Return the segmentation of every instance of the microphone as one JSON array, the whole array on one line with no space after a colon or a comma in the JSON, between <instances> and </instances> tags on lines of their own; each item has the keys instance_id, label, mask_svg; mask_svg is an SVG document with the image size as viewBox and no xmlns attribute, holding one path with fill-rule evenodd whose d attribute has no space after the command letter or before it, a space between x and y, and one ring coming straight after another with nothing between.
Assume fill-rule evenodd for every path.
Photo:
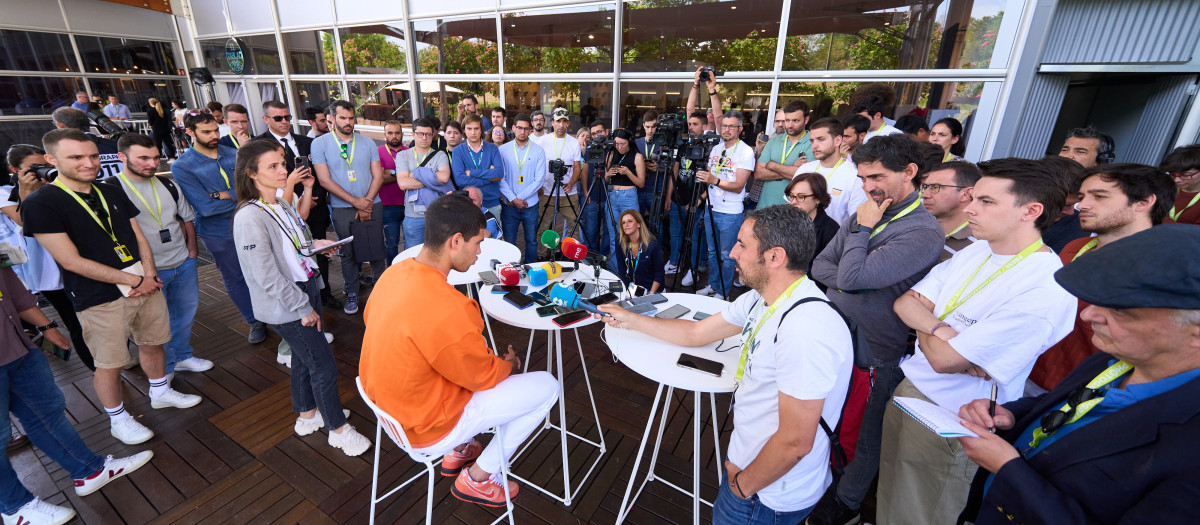
<instances>
[{"instance_id":1,"label":"microphone","mask_svg":"<svg viewBox=\"0 0 1200 525\"><path fill-rule=\"evenodd\" d=\"M549 279L547 270L545 266L537 267L531 268L528 273L529 286L536 288L544 286L548 283Z\"/></svg>"},{"instance_id":2,"label":"microphone","mask_svg":"<svg viewBox=\"0 0 1200 525\"><path fill-rule=\"evenodd\" d=\"M508 286L514 286L518 284L521 278L521 273L519 269L513 265L509 264L504 264L499 267L497 271L501 284Z\"/></svg>"},{"instance_id":3,"label":"microphone","mask_svg":"<svg viewBox=\"0 0 1200 525\"><path fill-rule=\"evenodd\" d=\"M542 268L546 271L547 279L551 281L557 279L562 276L563 268L561 264L554 262L543 263Z\"/></svg>"},{"instance_id":4,"label":"microphone","mask_svg":"<svg viewBox=\"0 0 1200 525\"><path fill-rule=\"evenodd\" d=\"M586 246L575 239L568 236L562 243L562 253L567 258L576 261L582 261L587 257L588 251Z\"/></svg>"},{"instance_id":5,"label":"microphone","mask_svg":"<svg viewBox=\"0 0 1200 525\"><path fill-rule=\"evenodd\" d=\"M582 298L571 286L566 286L556 282L550 289L549 297L552 303L567 308L579 308L598 315L606 316L611 315L601 311L592 303L586 299Z\"/></svg>"},{"instance_id":6,"label":"microphone","mask_svg":"<svg viewBox=\"0 0 1200 525\"><path fill-rule=\"evenodd\" d=\"M561 238L559 234L552 229L548 229L540 236L540 245L548 250L553 251L559 247Z\"/></svg>"}]
</instances>

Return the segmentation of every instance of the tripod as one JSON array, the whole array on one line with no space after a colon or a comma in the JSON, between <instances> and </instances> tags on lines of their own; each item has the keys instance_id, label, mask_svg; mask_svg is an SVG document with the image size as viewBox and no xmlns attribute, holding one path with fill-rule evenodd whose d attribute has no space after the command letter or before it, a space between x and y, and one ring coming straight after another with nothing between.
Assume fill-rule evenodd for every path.
<instances>
[{"instance_id":1,"label":"tripod","mask_svg":"<svg viewBox=\"0 0 1200 525\"><path fill-rule=\"evenodd\" d=\"M555 229L560 212L561 203L560 199L565 196L567 199L568 208L573 212L576 218L574 225L568 231L564 223L564 228L563 237L573 236L578 226L580 214L581 210L577 210L568 195L559 195L564 186L563 181L565 174L553 173L553 185L547 197L547 204L539 216L538 221L539 228L548 213L552 214L548 229L553 230ZM555 250L551 250L549 254L549 258L553 259Z\"/></svg>"},{"instance_id":2,"label":"tripod","mask_svg":"<svg viewBox=\"0 0 1200 525\"><path fill-rule=\"evenodd\" d=\"M697 224L697 210L702 208L707 211L708 222L707 226L701 223L697 235L704 235L706 227L711 237L712 247L717 253L716 269L721 287L720 292L723 297L728 298L729 294L725 287L723 273L723 265L720 257L722 249L716 229L712 206L705 188L701 185L693 182L687 203L689 207L684 217L681 235L680 258L680 266L675 275L675 282L673 288L680 289L680 279L694 269L691 254L693 240L692 233ZM690 177L694 179L695 172L705 170L689 168L680 172L680 178ZM699 275L693 274L692 292L696 291ZM697 258L707 255L696 254ZM714 269L710 265L710 273Z\"/></svg>"},{"instance_id":3,"label":"tripod","mask_svg":"<svg viewBox=\"0 0 1200 525\"><path fill-rule=\"evenodd\" d=\"M663 208L666 199L665 191L666 183L676 156L674 151L658 145L659 150L654 154L656 167L655 175L654 196L647 219L649 231L660 238L662 234ZM649 142L646 149L650 149Z\"/></svg>"}]
</instances>

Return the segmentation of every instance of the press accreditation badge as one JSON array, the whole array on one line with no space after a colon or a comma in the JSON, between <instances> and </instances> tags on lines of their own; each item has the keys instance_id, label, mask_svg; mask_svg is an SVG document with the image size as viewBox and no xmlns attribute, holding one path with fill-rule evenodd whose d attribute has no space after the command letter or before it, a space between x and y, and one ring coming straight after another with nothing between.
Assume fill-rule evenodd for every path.
<instances>
[{"instance_id":1,"label":"press accreditation badge","mask_svg":"<svg viewBox=\"0 0 1200 525\"><path fill-rule=\"evenodd\" d=\"M133 257L126 246L122 244L118 244L114 249L121 261L122 262L128 262L133 261Z\"/></svg>"},{"instance_id":2,"label":"press accreditation badge","mask_svg":"<svg viewBox=\"0 0 1200 525\"><path fill-rule=\"evenodd\" d=\"M166 244L171 242L171 235L169 229L164 228L159 231L160 243Z\"/></svg>"},{"instance_id":3,"label":"press accreditation badge","mask_svg":"<svg viewBox=\"0 0 1200 525\"><path fill-rule=\"evenodd\" d=\"M355 170L348 170L347 175L348 181L352 182L356 182L356 177Z\"/></svg>"}]
</instances>

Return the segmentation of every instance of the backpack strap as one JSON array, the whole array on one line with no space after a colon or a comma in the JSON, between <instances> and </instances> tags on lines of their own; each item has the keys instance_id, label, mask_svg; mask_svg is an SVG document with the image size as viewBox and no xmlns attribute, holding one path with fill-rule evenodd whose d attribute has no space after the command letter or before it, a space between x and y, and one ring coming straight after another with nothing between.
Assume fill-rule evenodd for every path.
<instances>
[{"instance_id":1,"label":"backpack strap","mask_svg":"<svg viewBox=\"0 0 1200 525\"><path fill-rule=\"evenodd\" d=\"M157 175L155 176L158 180L169 192L173 200L176 204L176 211L175 216L176 220L182 224L184 222L178 211L179 209L180 195L174 181L169 178L164 176Z\"/></svg>"}]
</instances>

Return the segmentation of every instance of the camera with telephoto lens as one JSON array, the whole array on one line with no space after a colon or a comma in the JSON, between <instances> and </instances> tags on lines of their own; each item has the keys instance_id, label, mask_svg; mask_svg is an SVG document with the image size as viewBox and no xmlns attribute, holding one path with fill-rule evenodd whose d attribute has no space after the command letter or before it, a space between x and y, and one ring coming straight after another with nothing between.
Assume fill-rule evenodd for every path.
<instances>
[{"instance_id":1,"label":"camera with telephoto lens","mask_svg":"<svg viewBox=\"0 0 1200 525\"><path fill-rule=\"evenodd\" d=\"M34 173L42 182L50 183L54 181L58 174L58 170L55 166L47 164L35 164L27 170Z\"/></svg>"},{"instance_id":2,"label":"camera with telephoto lens","mask_svg":"<svg viewBox=\"0 0 1200 525\"><path fill-rule=\"evenodd\" d=\"M568 168L565 162L560 159L553 159L548 162L548 171L555 179L560 179L566 175Z\"/></svg>"},{"instance_id":3,"label":"camera with telephoto lens","mask_svg":"<svg viewBox=\"0 0 1200 525\"><path fill-rule=\"evenodd\" d=\"M615 141L604 135L596 135L587 146L584 155L584 162L596 166L604 165L605 160L605 156L607 152L615 147Z\"/></svg>"},{"instance_id":4,"label":"camera with telephoto lens","mask_svg":"<svg viewBox=\"0 0 1200 525\"><path fill-rule=\"evenodd\" d=\"M101 112L93 110L86 113L98 129L112 138L119 137L127 132L123 127L117 124Z\"/></svg>"},{"instance_id":5,"label":"camera with telephoto lens","mask_svg":"<svg viewBox=\"0 0 1200 525\"><path fill-rule=\"evenodd\" d=\"M716 71L714 66L705 66L700 69L699 78L700 82L708 82L712 78L718 75Z\"/></svg>"}]
</instances>

